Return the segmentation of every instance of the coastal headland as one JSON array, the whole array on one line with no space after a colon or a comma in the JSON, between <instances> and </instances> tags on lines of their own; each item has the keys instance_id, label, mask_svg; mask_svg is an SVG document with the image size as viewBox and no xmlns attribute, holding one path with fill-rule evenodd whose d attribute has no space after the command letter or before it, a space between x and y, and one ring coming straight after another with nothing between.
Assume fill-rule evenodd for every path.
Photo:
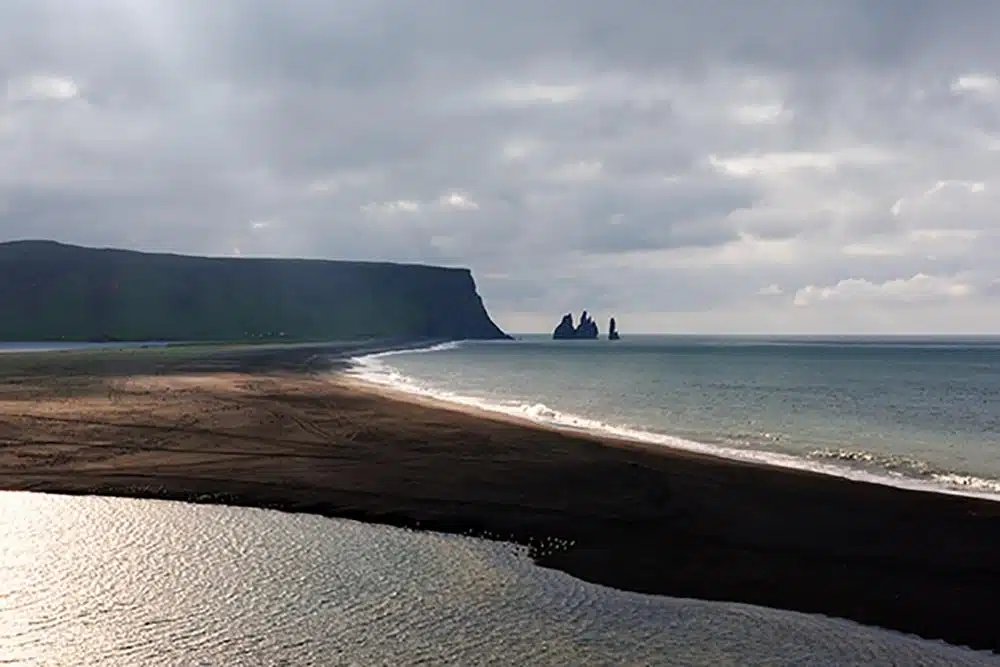
<instances>
[{"instance_id":1,"label":"coastal headland","mask_svg":"<svg viewBox=\"0 0 1000 667\"><path fill-rule=\"evenodd\" d=\"M254 257L202 257L76 246L44 240L0 242L0 341L85 341L89 342L146 341L208 342L213 341L277 342L376 339L509 339L489 317L470 269L397 263Z\"/></svg>"},{"instance_id":2,"label":"coastal headland","mask_svg":"<svg viewBox=\"0 0 1000 667\"><path fill-rule=\"evenodd\" d=\"M907 490L550 429L485 413L455 409L377 389L337 372L337 359L377 349L371 345L190 347L0 355L0 489L142 497L262 507L503 539L531 545L537 562L592 582L639 592L748 603L835 616L980 649L1000 650L1000 504L982 499Z\"/></svg>"}]
</instances>

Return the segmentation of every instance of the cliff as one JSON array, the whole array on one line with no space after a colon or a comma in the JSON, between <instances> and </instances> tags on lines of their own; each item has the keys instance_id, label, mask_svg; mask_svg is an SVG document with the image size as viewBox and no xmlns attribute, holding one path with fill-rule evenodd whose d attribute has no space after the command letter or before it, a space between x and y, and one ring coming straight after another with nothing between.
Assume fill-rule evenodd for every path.
<instances>
[{"instance_id":1,"label":"cliff","mask_svg":"<svg viewBox=\"0 0 1000 667\"><path fill-rule=\"evenodd\" d=\"M265 338L336 340L366 338L500 339L508 337L490 320L469 270L404 264L288 259L210 258L79 247L48 241L0 242L0 340L241 340Z\"/></svg>"}]
</instances>

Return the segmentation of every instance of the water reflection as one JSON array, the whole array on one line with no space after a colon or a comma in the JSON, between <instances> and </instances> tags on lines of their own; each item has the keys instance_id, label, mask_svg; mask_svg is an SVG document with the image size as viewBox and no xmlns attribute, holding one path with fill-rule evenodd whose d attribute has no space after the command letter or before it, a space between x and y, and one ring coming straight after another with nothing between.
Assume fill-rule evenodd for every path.
<instances>
[{"instance_id":1,"label":"water reflection","mask_svg":"<svg viewBox=\"0 0 1000 667\"><path fill-rule=\"evenodd\" d=\"M735 605L695 602L617 592L532 566L512 547L473 540L266 511L120 499L82 498L0 492L0 657L19 665L338 665L455 664L882 665L997 665L999 658L826 618Z\"/></svg>"}]
</instances>

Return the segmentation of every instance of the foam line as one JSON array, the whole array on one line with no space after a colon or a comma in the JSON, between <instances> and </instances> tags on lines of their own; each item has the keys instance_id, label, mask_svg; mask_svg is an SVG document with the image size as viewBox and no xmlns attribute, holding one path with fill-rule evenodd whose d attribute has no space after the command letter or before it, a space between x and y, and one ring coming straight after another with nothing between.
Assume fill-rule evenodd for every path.
<instances>
[{"instance_id":1,"label":"foam line","mask_svg":"<svg viewBox=\"0 0 1000 667\"><path fill-rule=\"evenodd\" d=\"M561 412L539 402L491 401L434 388L400 372L383 360L397 355L439 352L458 349L462 342L449 342L422 348L389 351L348 359L353 366L346 372L356 379L420 397L524 419L548 427L611 437L737 460L819 473L864 482L910 489L976 497L1000 502L1000 481L953 473L928 471L919 478L892 470L880 472L839 465L835 461L854 462L871 462L877 459L876 455L839 449L844 455L832 455L826 452L816 460L788 454L749 449L739 449L705 443L660 433L612 424L583 416Z\"/></svg>"}]
</instances>

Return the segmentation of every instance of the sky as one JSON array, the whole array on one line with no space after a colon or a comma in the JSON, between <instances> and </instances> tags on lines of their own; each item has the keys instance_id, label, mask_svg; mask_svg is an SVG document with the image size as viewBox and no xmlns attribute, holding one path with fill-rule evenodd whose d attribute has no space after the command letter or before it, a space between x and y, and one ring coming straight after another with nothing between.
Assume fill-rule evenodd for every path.
<instances>
[{"instance_id":1,"label":"sky","mask_svg":"<svg viewBox=\"0 0 1000 667\"><path fill-rule=\"evenodd\" d=\"M1000 2L903 0L607 1L601 0L281 0L5 0L0 5L0 239L45 238L80 244L196 254L390 260L470 267L493 318L509 332L549 331L566 312L589 309L600 321L614 314L623 332L770 333L1000 333L1000 39Z\"/></svg>"}]
</instances>

